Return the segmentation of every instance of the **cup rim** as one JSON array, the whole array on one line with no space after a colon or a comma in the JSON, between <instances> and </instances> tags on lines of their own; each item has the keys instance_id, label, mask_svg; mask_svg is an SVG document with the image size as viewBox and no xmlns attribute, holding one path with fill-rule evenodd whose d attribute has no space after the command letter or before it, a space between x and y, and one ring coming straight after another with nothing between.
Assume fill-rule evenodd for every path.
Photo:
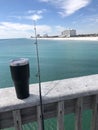
<instances>
[{"instance_id":1,"label":"cup rim","mask_svg":"<svg viewBox=\"0 0 98 130\"><path fill-rule=\"evenodd\" d=\"M10 66L21 66L25 65L29 63L29 59L27 58L16 58L18 59L14 59L10 60Z\"/></svg>"}]
</instances>

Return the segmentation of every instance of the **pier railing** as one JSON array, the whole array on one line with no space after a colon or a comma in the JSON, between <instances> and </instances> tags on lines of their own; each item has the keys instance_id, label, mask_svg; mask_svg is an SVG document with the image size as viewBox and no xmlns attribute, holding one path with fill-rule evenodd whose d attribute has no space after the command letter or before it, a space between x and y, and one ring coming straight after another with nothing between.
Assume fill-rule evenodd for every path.
<instances>
[{"instance_id":1,"label":"pier railing","mask_svg":"<svg viewBox=\"0 0 98 130\"><path fill-rule=\"evenodd\" d=\"M83 111L90 109L92 109L92 113L91 130L98 130L98 81L98 75L90 75L92 76L87 76L75 78L73 78L61 80L46 82L42 83L42 93L43 103L44 115L44 119L48 119L52 117L57 117L57 129L60 130L64 130L64 115L70 113L75 113L75 130L82 130L82 115ZM26 99L22 100L17 99L16 96L14 88L10 88L0 89L0 129L11 127L15 127L16 130L22 130L22 126L23 124L36 121L38 124L38 130L41 130L41 116L39 102L39 95L38 84L31 84L30 87L30 97Z\"/></svg>"}]
</instances>

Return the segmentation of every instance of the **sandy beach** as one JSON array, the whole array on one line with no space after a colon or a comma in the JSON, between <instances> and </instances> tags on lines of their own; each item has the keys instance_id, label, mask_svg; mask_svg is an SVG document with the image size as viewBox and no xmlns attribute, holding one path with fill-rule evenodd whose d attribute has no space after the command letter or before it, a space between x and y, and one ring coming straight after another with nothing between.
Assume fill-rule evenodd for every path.
<instances>
[{"instance_id":1,"label":"sandy beach","mask_svg":"<svg viewBox=\"0 0 98 130\"><path fill-rule=\"evenodd\" d=\"M98 37L71 37L67 38L39 38L37 39L44 40L81 40L94 41L98 41Z\"/></svg>"}]
</instances>

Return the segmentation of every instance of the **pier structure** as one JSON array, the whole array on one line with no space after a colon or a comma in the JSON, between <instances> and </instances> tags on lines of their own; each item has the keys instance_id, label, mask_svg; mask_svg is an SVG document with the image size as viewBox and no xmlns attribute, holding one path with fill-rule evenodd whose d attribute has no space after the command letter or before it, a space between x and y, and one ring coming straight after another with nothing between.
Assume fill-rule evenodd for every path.
<instances>
[{"instance_id":1,"label":"pier structure","mask_svg":"<svg viewBox=\"0 0 98 130\"><path fill-rule=\"evenodd\" d=\"M75 117L75 130L82 130L82 113L86 110L92 110L91 129L92 130L98 130L98 73L97 75L93 75L80 77L67 79L52 81L42 83L42 94L44 115L44 119L49 119L53 117L57 117L57 130L64 130L64 115L74 113ZM27 98L23 100L17 99L16 96L14 88L15 87L9 88L0 89L0 129L12 127L15 127L15 130L23 130L22 125L28 123L36 121L38 125L38 130L41 130L41 115L40 108L39 89L38 84L31 84L30 87L30 96Z\"/></svg>"}]
</instances>

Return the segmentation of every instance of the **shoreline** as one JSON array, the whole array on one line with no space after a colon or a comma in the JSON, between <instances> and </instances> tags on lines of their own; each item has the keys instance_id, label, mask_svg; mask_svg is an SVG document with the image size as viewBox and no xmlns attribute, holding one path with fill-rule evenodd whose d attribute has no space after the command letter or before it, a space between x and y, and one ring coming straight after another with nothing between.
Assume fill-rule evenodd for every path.
<instances>
[{"instance_id":1,"label":"shoreline","mask_svg":"<svg viewBox=\"0 0 98 130\"><path fill-rule=\"evenodd\" d=\"M82 41L80 40L89 41L98 41L98 37L70 37L68 38L37 38L40 40L79 40ZM31 38L29 39L33 39L35 38Z\"/></svg>"}]
</instances>

